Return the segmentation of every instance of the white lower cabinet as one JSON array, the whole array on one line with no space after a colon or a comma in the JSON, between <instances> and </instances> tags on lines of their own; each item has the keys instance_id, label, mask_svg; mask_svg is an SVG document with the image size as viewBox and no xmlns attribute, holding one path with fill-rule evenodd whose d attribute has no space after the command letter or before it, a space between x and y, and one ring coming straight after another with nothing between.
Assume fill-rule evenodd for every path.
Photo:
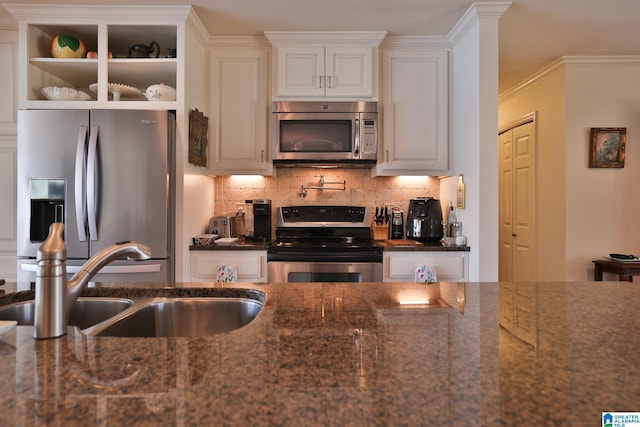
<instances>
[{"instance_id":1,"label":"white lower cabinet","mask_svg":"<svg viewBox=\"0 0 640 427\"><path fill-rule=\"evenodd\" d=\"M191 251L191 271L190 280L193 282L215 282L217 274L218 267L223 264L236 266L237 270L239 282L267 283L267 257L266 250L219 250L205 251Z\"/></svg>"},{"instance_id":2,"label":"white lower cabinet","mask_svg":"<svg viewBox=\"0 0 640 427\"><path fill-rule=\"evenodd\" d=\"M468 252L460 251L443 252L425 251L385 251L383 257L383 282L413 282L415 278L415 271L417 266L422 265L434 267L437 275L438 281L468 281Z\"/></svg>"}]
</instances>

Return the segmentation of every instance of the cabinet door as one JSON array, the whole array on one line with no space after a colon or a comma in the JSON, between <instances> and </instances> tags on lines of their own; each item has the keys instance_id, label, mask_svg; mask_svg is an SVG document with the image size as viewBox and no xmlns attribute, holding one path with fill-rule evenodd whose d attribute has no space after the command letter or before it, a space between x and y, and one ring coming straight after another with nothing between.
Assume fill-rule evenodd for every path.
<instances>
[{"instance_id":1,"label":"cabinet door","mask_svg":"<svg viewBox=\"0 0 640 427\"><path fill-rule=\"evenodd\" d=\"M382 75L382 144L381 157L375 170L378 175L442 175L449 172L448 109L448 52L418 49L405 50L397 48L383 50L382 57L383 64Z\"/></svg>"},{"instance_id":2,"label":"cabinet door","mask_svg":"<svg viewBox=\"0 0 640 427\"><path fill-rule=\"evenodd\" d=\"M0 93L2 93L2 102L0 106L0 198L3 208L0 212L0 277L10 282L16 280L16 242L17 238L16 175L17 160L16 129L16 107L17 65L18 39L17 30L0 30L0 75L4 76L0 83Z\"/></svg>"},{"instance_id":3,"label":"cabinet door","mask_svg":"<svg viewBox=\"0 0 640 427\"><path fill-rule=\"evenodd\" d=\"M17 227L16 186L16 178L17 154L15 136L4 137L0 136L0 198L3 208L0 213L0 277L8 281L15 281L16 277L16 259L17 237L16 233Z\"/></svg>"},{"instance_id":4,"label":"cabinet door","mask_svg":"<svg viewBox=\"0 0 640 427\"><path fill-rule=\"evenodd\" d=\"M326 97L370 97L374 96L373 89L373 48L369 47L326 47L325 79L326 93Z\"/></svg>"},{"instance_id":5,"label":"cabinet door","mask_svg":"<svg viewBox=\"0 0 640 427\"><path fill-rule=\"evenodd\" d=\"M325 91L325 55L323 46L310 46L306 47L278 47L276 51L277 68L276 71L276 88L275 95L278 97L324 97Z\"/></svg>"},{"instance_id":6,"label":"cabinet door","mask_svg":"<svg viewBox=\"0 0 640 427\"><path fill-rule=\"evenodd\" d=\"M17 104L16 93L16 89L18 81L17 68L18 42L18 35L16 30L4 30L0 29L0 76L4 76L0 81L0 92L2 95L2 102L0 102L0 135L16 135L16 108Z\"/></svg>"},{"instance_id":7,"label":"cabinet door","mask_svg":"<svg viewBox=\"0 0 640 427\"><path fill-rule=\"evenodd\" d=\"M465 252L455 252L405 251L392 252L386 251L383 258L383 282L403 282L408 281L413 282L415 279L415 271L418 265L425 265L433 267L436 271L438 281L466 281L468 277L468 254Z\"/></svg>"},{"instance_id":8,"label":"cabinet door","mask_svg":"<svg viewBox=\"0 0 640 427\"><path fill-rule=\"evenodd\" d=\"M212 52L212 113L213 117L211 159L211 171L220 174L268 174L272 173L268 144L267 120L269 113L267 94L267 74L268 50L259 48L247 48Z\"/></svg>"},{"instance_id":9,"label":"cabinet door","mask_svg":"<svg viewBox=\"0 0 640 427\"><path fill-rule=\"evenodd\" d=\"M215 282L217 277L217 272L218 268L221 264L234 265L237 269L239 282L247 282L264 283L267 281L266 272L266 251L247 251L237 250L221 251L216 250L212 251L191 251L191 276L190 280L193 282Z\"/></svg>"}]
</instances>

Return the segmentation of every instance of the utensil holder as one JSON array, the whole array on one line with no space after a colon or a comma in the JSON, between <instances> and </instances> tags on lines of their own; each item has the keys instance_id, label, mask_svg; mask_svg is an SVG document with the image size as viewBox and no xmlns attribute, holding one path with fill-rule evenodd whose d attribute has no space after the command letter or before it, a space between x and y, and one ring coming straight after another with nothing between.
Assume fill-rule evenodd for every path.
<instances>
[{"instance_id":1,"label":"utensil holder","mask_svg":"<svg viewBox=\"0 0 640 427\"><path fill-rule=\"evenodd\" d=\"M382 225L372 224L373 239L376 241L383 241L389 238L389 229L388 225Z\"/></svg>"}]
</instances>

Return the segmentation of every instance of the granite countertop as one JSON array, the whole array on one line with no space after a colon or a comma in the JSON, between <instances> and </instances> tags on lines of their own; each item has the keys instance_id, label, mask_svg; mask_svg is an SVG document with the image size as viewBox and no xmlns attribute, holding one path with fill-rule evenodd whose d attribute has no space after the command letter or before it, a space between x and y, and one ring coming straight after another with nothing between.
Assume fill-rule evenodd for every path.
<instances>
[{"instance_id":1,"label":"granite countertop","mask_svg":"<svg viewBox=\"0 0 640 427\"><path fill-rule=\"evenodd\" d=\"M230 244L225 244L223 245L214 243L209 245L190 245L189 248L191 250L207 251L216 250L266 250L270 242L250 241L243 238L239 238L238 241Z\"/></svg>"},{"instance_id":2,"label":"granite countertop","mask_svg":"<svg viewBox=\"0 0 640 427\"><path fill-rule=\"evenodd\" d=\"M140 284L130 288L120 284L97 285L86 294L143 296L149 293L195 295L220 293L250 297L266 296L264 308L250 324L233 332L198 338L115 338L87 336L72 326L65 337L34 341L32 326L19 326L0 339L0 425L89 425L282 426L497 425L537 426L544 425L600 425L603 411L637 411L640 406L640 383L636 380L640 362L640 288L630 282L563 283L439 283L428 285L409 283L306 283L255 285L247 283L225 284ZM0 304L31 297L28 291L5 294Z\"/></svg>"},{"instance_id":3,"label":"granite countertop","mask_svg":"<svg viewBox=\"0 0 640 427\"><path fill-rule=\"evenodd\" d=\"M432 251L459 252L461 251L466 252L470 251L470 246L444 246L441 242L423 243L418 243L411 240L405 239L406 245L397 240L391 242L387 240L383 241L376 241L375 243L381 246L384 251ZM193 251L231 250L266 250L272 242L258 242L246 241L240 238L237 242L225 245L212 244L208 245L190 245L189 249Z\"/></svg>"},{"instance_id":4,"label":"granite countertop","mask_svg":"<svg viewBox=\"0 0 640 427\"><path fill-rule=\"evenodd\" d=\"M408 239L404 239L402 240L394 240L376 241L376 243L382 246L384 251L390 252L393 251L432 251L455 252L470 252L470 246L446 246L439 242L423 242L425 243L418 242Z\"/></svg>"}]
</instances>

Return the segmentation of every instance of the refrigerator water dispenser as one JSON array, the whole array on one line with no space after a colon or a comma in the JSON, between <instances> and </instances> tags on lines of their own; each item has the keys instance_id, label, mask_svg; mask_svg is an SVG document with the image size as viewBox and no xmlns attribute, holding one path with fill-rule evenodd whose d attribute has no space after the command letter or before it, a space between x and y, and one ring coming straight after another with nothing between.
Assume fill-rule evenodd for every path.
<instances>
[{"instance_id":1,"label":"refrigerator water dispenser","mask_svg":"<svg viewBox=\"0 0 640 427\"><path fill-rule=\"evenodd\" d=\"M30 222L30 242L42 242L48 237L50 225L55 222L65 223L65 199L66 181L63 179L30 179L30 205L31 209Z\"/></svg>"}]
</instances>

